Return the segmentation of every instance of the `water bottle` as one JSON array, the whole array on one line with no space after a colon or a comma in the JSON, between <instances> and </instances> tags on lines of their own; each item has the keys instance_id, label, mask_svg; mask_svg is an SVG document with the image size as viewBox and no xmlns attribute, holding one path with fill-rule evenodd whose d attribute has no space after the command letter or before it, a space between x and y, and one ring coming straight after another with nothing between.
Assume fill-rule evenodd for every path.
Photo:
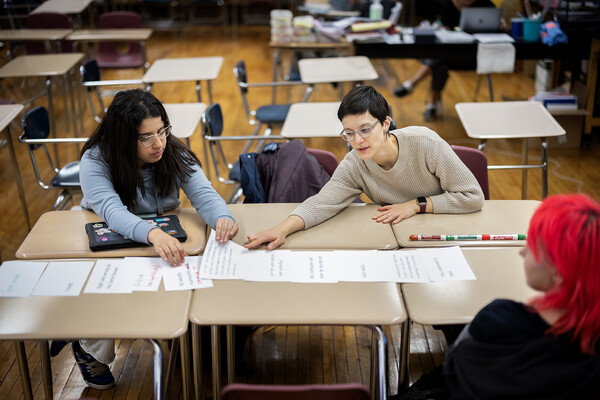
<instances>
[{"instance_id":1,"label":"water bottle","mask_svg":"<svg viewBox=\"0 0 600 400\"><path fill-rule=\"evenodd\" d=\"M374 0L369 9L369 19L374 20L381 20L383 16L383 7L381 4L380 0Z\"/></svg>"}]
</instances>

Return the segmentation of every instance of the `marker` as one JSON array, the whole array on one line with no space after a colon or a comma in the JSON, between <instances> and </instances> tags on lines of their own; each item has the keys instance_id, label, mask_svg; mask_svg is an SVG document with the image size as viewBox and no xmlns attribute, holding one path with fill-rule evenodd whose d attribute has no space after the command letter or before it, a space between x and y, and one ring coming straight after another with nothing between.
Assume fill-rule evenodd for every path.
<instances>
[{"instance_id":1,"label":"marker","mask_svg":"<svg viewBox=\"0 0 600 400\"><path fill-rule=\"evenodd\" d=\"M499 235L481 234L476 235L410 235L410 241L433 240L443 241L476 240L526 240L527 236L526 234L517 234Z\"/></svg>"}]
</instances>

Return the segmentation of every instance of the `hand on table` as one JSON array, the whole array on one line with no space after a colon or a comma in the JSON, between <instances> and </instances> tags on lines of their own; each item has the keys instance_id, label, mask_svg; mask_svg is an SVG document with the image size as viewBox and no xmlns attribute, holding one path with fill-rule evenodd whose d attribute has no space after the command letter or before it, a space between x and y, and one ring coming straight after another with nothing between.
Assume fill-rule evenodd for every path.
<instances>
[{"instance_id":1,"label":"hand on table","mask_svg":"<svg viewBox=\"0 0 600 400\"><path fill-rule=\"evenodd\" d=\"M160 229L156 228L151 230L148 236L148 240L154 247L156 251L163 261L168 262L174 267L182 264L186 255L182 245L179 240L164 232Z\"/></svg>"}]
</instances>

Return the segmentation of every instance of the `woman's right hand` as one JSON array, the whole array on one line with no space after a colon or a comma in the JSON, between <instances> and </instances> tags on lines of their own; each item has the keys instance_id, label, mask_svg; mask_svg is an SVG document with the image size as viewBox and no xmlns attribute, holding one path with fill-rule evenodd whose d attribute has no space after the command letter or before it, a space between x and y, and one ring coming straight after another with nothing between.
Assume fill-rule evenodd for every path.
<instances>
[{"instance_id":1,"label":"woman's right hand","mask_svg":"<svg viewBox=\"0 0 600 400\"><path fill-rule=\"evenodd\" d=\"M177 239L157 228L151 230L148 236L148 241L153 245L155 250L164 262L169 262L173 268L182 264L186 255L182 245Z\"/></svg>"},{"instance_id":2,"label":"woman's right hand","mask_svg":"<svg viewBox=\"0 0 600 400\"><path fill-rule=\"evenodd\" d=\"M249 241L244 247L250 249L258 247L264 243L268 243L267 248L269 250L273 250L285 243L285 240L288 235L304 228L304 221L298 215L290 215L285 221L278 225L265 231L252 234L247 237Z\"/></svg>"}]
</instances>

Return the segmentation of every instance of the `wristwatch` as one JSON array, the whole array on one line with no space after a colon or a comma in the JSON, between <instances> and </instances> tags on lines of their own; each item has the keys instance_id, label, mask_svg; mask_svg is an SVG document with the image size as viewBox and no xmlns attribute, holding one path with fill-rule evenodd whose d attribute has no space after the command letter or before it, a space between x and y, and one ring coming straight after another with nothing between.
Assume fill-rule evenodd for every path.
<instances>
[{"instance_id":1,"label":"wristwatch","mask_svg":"<svg viewBox=\"0 0 600 400\"><path fill-rule=\"evenodd\" d=\"M425 197L419 196L421 197L417 197L417 204L418 204L420 209L418 213L425 213L426 211L427 201Z\"/></svg>"}]
</instances>

